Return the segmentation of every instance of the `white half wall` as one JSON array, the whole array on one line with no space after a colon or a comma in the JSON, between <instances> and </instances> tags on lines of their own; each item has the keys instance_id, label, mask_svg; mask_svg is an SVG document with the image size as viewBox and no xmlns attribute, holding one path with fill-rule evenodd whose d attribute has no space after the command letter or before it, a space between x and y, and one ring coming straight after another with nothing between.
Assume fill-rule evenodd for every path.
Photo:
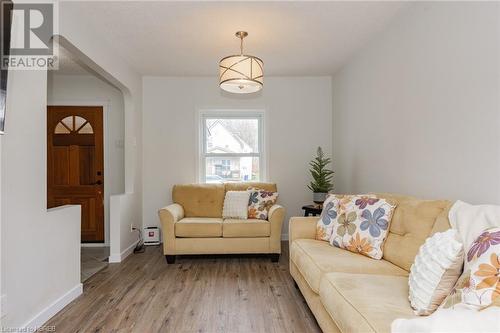
<instances>
[{"instance_id":1,"label":"white half wall","mask_svg":"<svg viewBox=\"0 0 500 333\"><path fill-rule=\"evenodd\" d=\"M500 203L500 183L499 179L500 161L500 62L499 45L500 39L499 4L494 2L423 2L412 5L364 48L333 79L333 134L336 190L340 192L396 192L430 198L462 199L474 203Z\"/></svg>"},{"instance_id":2,"label":"white half wall","mask_svg":"<svg viewBox=\"0 0 500 333\"><path fill-rule=\"evenodd\" d=\"M39 323L38 316L50 311L47 307L69 291L80 285L80 206L68 206L47 210L46 191L46 85L47 75L45 71L10 71L8 84L6 133L2 138L2 186L1 190L2 210L1 214L2 226L1 256L2 278L1 294L5 295L2 322L3 327L23 327L32 323Z\"/></svg>"},{"instance_id":3,"label":"white half wall","mask_svg":"<svg viewBox=\"0 0 500 333\"><path fill-rule=\"evenodd\" d=\"M59 75L49 72L48 81L48 105L104 105L104 181L105 203L105 244L109 246L109 219L110 217L109 202L110 195L123 194L125 190L124 179L124 103L122 93L117 89L106 82L90 75Z\"/></svg>"},{"instance_id":4,"label":"white half wall","mask_svg":"<svg viewBox=\"0 0 500 333\"><path fill-rule=\"evenodd\" d=\"M315 154L317 146L321 146L330 155L332 143L331 126L332 121L331 108L331 77L298 77L276 78L266 77L263 91L254 96L250 95L245 96L223 93L220 89L216 78L208 78L144 77L143 82L143 185L143 225L158 225L157 210L171 202L171 189L174 184L193 183L197 181L198 145L198 113L200 109L261 109L265 111L265 116L268 174L267 180L278 183L279 201L287 210L287 218L283 227L283 233L288 234L288 217L302 214L301 206L312 202L312 195L306 186L309 182L308 163Z\"/></svg>"},{"instance_id":5,"label":"white half wall","mask_svg":"<svg viewBox=\"0 0 500 333\"><path fill-rule=\"evenodd\" d=\"M110 213L111 221L118 221L121 223L111 223L110 244L110 250L109 263L115 263L120 262L132 253L138 241L138 235L136 230L132 232L130 226L132 225L139 228L142 226L135 218L136 202L135 204L136 197L128 194L123 194L121 195L113 195L110 199ZM136 237L131 239L130 240L131 235Z\"/></svg>"}]
</instances>

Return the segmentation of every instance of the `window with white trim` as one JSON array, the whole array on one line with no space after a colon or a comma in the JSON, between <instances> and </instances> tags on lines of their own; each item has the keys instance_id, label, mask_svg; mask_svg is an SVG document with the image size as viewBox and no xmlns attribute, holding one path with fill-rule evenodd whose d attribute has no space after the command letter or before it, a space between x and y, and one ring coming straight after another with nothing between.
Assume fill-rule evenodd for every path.
<instances>
[{"instance_id":1,"label":"window with white trim","mask_svg":"<svg viewBox=\"0 0 500 333\"><path fill-rule=\"evenodd\" d=\"M263 111L208 111L200 113L200 174L199 178L201 183L217 183L247 181L264 181L264 159Z\"/></svg>"}]
</instances>

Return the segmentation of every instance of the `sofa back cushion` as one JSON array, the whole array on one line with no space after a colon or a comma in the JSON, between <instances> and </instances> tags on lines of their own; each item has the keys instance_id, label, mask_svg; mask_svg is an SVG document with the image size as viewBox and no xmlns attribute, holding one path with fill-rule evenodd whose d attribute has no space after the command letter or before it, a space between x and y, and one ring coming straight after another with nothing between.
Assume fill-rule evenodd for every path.
<instances>
[{"instance_id":1,"label":"sofa back cushion","mask_svg":"<svg viewBox=\"0 0 500 333\"><path fill-rule=\"evenodd\" d=\"M173 187L172 194L173 202L181 205L184 210L185 217L204 217L221 218L225 194L224 184L188 184L184 185L176 185Z\"/></svg>"},{"instance_id":2,"label":"sofa back cushion","mask_svg":"<svg viewBox=\"0 0 500 333\"><path fill-rule=\"evenodd\" d=\"M426 238L437 232L445 231L450 228L448 217L448 212L451 205L451 201L441 200L423 200L412 197L383 193L376 196L391 200L397 203L392 219L389 232L384 247L383 258L388 261L408 271L409 271L421 245L425 242Z\"/></svg>"},{"instance_id":3,"label":"sofa back cushion","mask_svg":"<svg viewBox=\"0 0 500 333\"><path fill-rule=\"evenodd\" d=\"M274 183L252 182L238 182L236 183L226 183L225 186L225 191L244 191L251 187L261 189L267 191L273 192L277 192L277 185Z\"/></svg>"}]
</instances>

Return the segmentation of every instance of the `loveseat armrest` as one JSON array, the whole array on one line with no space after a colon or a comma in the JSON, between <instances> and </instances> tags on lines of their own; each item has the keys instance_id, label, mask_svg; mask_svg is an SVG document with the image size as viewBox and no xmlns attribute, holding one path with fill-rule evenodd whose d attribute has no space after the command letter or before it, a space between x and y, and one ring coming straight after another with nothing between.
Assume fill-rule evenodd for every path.
<instances>
[{"instance_id":1,"label":"loveseat armrest","mask_svg":"<svg viewBox=\"0 0 500 333\"><path fill-rule=\"evenodd\" d=\"M268 219L270 223L270 253L274 253L279 254L281 253L281 235L282 225L284 220L285 214L285 209L280 205L274 204L270 209L268 213Z\"/></svg>"},{"instance_id":2,"label":"loveseat armrest","mask_svg":"<svg viewBox=\"0 0 500 333\"><path fill-rule=\"evenodd\" d=\"M289 244L291 245L295 239L316 239L316 227L319 217L292 217L289 221Z\"/></svg>"},{"instance_id":3,"label":"loveseat armrest","mask_svg":"<svg viewBox=\"0 0 500 333\"><path fill-rule=\"evenodd\" d=\"M178 204L173 204L159 209L158 214L162 225L163 241L164 254L175 254L175 223L182 219L184 216L184 210L182 206Z\"/></svg>"}]
</instances>

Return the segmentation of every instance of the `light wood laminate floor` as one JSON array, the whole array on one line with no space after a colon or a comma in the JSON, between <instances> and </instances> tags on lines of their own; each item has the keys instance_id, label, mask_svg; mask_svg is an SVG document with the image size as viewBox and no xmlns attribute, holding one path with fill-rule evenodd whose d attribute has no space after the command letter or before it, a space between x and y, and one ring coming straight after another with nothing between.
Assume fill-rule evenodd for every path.
<instances>
[{"instance_id":1,"label":"light wood laminate floor","mask_svg":"<svg viewBox=\"0 0 500 333\"><path fill-rule=\"evenodd\" d=\"M176 263L168 266L159 247L148 247L145 253L133 254L120 264L111 264L93 276L84 283L84 293L50 320L46 325L54 325L57 332L250 332L320 332L318 325L299 291L294 286L293 280L289 273L287 243L283 242L283 253L279 263L272 263L267 256L201 256L177 257Z\"/></svg>"}]
</instances>

